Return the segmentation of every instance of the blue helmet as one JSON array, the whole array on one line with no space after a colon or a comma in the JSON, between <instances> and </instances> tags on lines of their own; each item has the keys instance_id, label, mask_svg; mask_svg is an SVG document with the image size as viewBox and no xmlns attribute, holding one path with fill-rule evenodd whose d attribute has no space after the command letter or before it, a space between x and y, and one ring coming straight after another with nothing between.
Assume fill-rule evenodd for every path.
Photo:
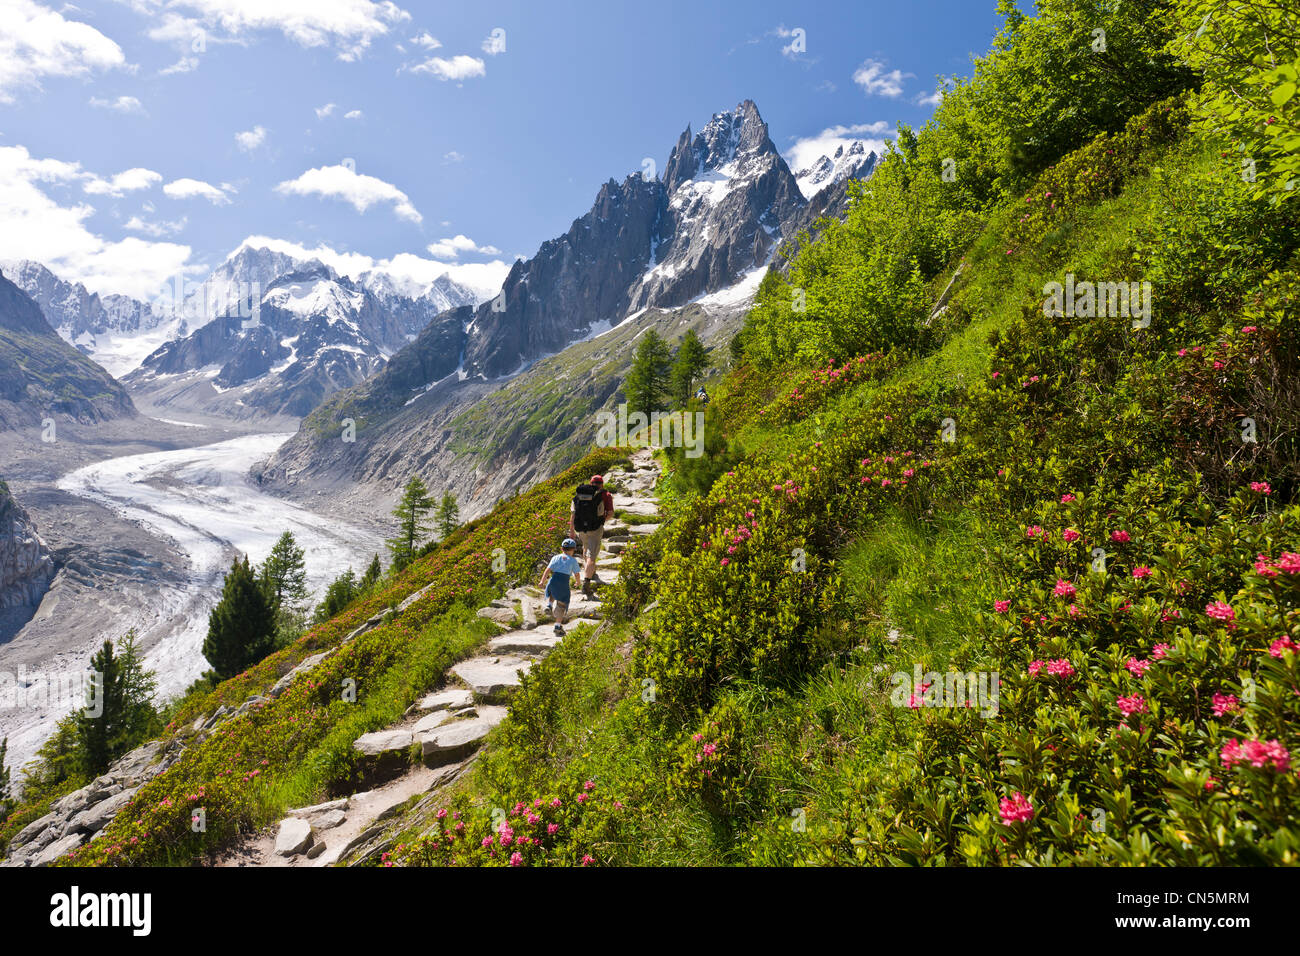
<instances>
[{"instance_id":1,"label":"blue helmet","mask_svg":"<svg viewBox=\"0 0 1300 956\"><path fill-rule=\"evenodd\" d=\"M571 549L571 548L576 549L577 543L573 538L566 538L562 543L562 550Z\"/></svg>"}]
</instances>

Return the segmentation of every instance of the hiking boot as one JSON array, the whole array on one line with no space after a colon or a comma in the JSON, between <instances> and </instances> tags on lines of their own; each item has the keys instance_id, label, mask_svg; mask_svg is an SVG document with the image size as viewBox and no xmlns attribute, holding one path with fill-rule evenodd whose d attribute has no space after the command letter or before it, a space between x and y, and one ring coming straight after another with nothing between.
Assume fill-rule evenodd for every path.
<instances>
[{"instance_id":1,"label":"hiking boot","mask_svg":"<svg viewBox=\"0 0 1300 956\"><path fill-rule=\"evenodd\" d=\"M556 624L554 628L554 632L556 636L565 636L565 632L564 628L560 624Z\"/></svg>"},{"instance_id":2,"label":"hiking boot","mask_svg":"<svg viewBox=\"0 0 1300 956\"><path fill-rule=\"evenodd\" d=\"M593 579L584 579L582 587L582 591L585 597L589 600L594 600L593 585Z\"/></svg>"}]
</instances>

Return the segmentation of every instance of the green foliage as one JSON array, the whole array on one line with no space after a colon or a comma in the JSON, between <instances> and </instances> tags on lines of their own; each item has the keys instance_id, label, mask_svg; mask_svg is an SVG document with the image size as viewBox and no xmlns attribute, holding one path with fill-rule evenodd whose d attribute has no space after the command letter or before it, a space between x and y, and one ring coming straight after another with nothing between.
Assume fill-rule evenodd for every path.
<instances>
[{"instance_id":1,"label":"green foliage","mask_svg":"<svg viewBox=\"0 0 1300 956\"><path fill-rule=\"evenodd\" d=\"M359 593L368 593L373 590L378 583L383 573L382 566L378 555L376 553L359 582L357 589ZM333 616L333 614L327 614L326 619Z\"/></svg>"},{"instance_id":2,"label":"green foliage","mask_svg":"<svg viewBox=\"0 0 1300 956\"><path fill-rule=\"evenodd\" d=\"M408 480L401 498L392 513L398 522L398 534L387 542L392 558L392 566L400 571L410 562L416 553L417 543L426 536L429 530L425 520L427 513L436 506L421 478L417 474Z\"/></svg>"},{"instance_id":3,"label":"green foliage","mask_svg":"<svg viewBox=\"0 0 1300 956\"><path fill-rule=\"evenodd\" d=\"M677 406L685 406L694 393L693 389L694 381L707 366L708 358L706 350L694 328L689 328L678 347L677 354L671 369L669 390L673 401Z\"/></svg>"},{"instance_id":4,"label":"green foliage","mask_svg":"<svg viewBox=\"0 0 1300 956\"><path fill-rule=\"evenodd\" d=\"M459 510L456 498L449 492L445 492L439 503L435 519L440 538L445 539L455 530L459 523Z\"/></svg>"},{"instance_id":5,"label":"green foliage","mask_svg":"<svg viewBox=\"0 0 1300 956\"><path fill-rule=\"evenodd\" d=\"M354 601L362 592L353 569L349 568L328 585L323 600L317 608L314 615L316 623L322 623L336 617Z\"/></svg>"},{"instance_id":6,"label":"green foliage","mask_svg":"<svg viewBox=\"0 0 1300 956\"><path fill-rule=\"evenodd\" d=\"M13 804L10 786L10 772L6 760L8 739L3 737L0 741L0 818L6 817L13 811Z\"/></svg>"},{"instance_id":7,"label":"green foliage","mask_svg":"<svg viewBox=\"0 0 1300 956\"><path fill-rule=\"evenodd\" d=\"M1177 33L1170 41L1169 50L1201 74L1202 84L1194 103L1201 127L1210 136L1227 138L1235 148L1235 170L1251 187L1253 196L1279 202L1294 198L1300 189L1300 96L1296 96L1300 77L1300 13L1294 5L1270 0L1181 0L1175 5Z\"/></svg>"},{"instance_id":8,"label":"green foliage","mask_svg":"<svg viewBox=\"0 0 1300 956\"><path fill-rule=\"evenodd\" d=\"M629 414L643 413L648 419L653 412L665 410L669 393L672 356L670 348L655 329L650 328L643 333L635 353L632 366L623 384L623 389Z\"/></svg>"},{"instance_id":9,"label":"green foliage","mask_svg":"<svg viewBox=\"0 0 1300 956\"><path fill-rule=\"evenodd\" d=\"M157 715L153 706L156 682L152 672L146 671L135 644L135 635L131 631L121 641L116 649L111 641L106 641L89 663L94 683L84 708L75 714L74 757L81 775L90 778L101 774L116 760L158 729Z\"/></svg>"},{"instance_id":10,"label":"green foliage","mask_svg":"<svg viewBox=\"0 0 1300 956\"><path fill-rule=\"evenodd\" d=\"M306 574L305 552L297 544L292 532L286 530L277 541L259 569L260 582L270 601L276 621L277 645L282 646L299 635L303 621L308 593Z\"/></svg>"},{"instance_id":11,"label":"green foliage","mask_svg":"<svg viewBox=\"0 0 1300 956\"><path fill-rule=\"evenodd\" d=\"M274 648L276 622L273 606L262 586L256 581L246 555L243 560L236 559L224 580L221 599L210 614L208 632L203 645L203 654L218 676L225 679L240 673L267 656Z\"/></svg>"}]
</instances>

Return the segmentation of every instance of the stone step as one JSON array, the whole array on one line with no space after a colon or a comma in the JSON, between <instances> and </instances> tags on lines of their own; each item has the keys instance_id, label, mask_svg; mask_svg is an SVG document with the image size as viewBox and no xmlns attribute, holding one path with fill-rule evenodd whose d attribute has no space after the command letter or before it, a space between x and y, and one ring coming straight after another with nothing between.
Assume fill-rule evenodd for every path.
<instances>
[{"instance_id":1,"label":"stone step","mask_svg":"<svg viewBox=\"0 0 1300 956\"><path fill-rule=\"evenodd\" d=\"M420 736L423 758L427 766L438 766L456 761L478 749L493 728L506 718L508 711L506 707L485 707L480 708L479 716L468 720L454 721Z\"/></svg>"},{"instance_id":2,"label":"stone step","mask_svg":"<svg viewBox=\"0 0 1300 956\"><path fill-rule=\"evenodd\" d=\"M456 710L473 705L473 696L470 690L454 687L432 693L426 696L414 705L413 712L422 714L442 710Z\"/></svg>"},{"instance_id":3,"label":"stone step","mask_svg":"<svg viewBox=\"0 0 1300 956\"><path fill-rule=\"evenodd\" d=\"M353 743L353 749L368 756L381 756L405 750L410 747L413 741L412 732L408 729L387 729L366 734L356 739Z\"/></svg>"},{"instance_id":4,"label":"stone step","mask_svg":"<svg viewBox=\"0 0 1300 956\"><path fill-rule=\"evenodd\" d=\"M609 555L598 558L596 564L597 572L604 568L614 568L620 566L622 559L622 555Z\"/></svg>"},{"instance_id":5,"label":"stone step","mask_svg":"<svg viewBox=\"0 0 1300 956\"><path fill-rule=\"evenodd\" d=\"M516 618L516 612L513 605L509 607L502 607L491 605L480 609L476 612L478 616L506 626L514 626Z\"/></svg>"},{"instance_id":6,"label":"stone step","mask_svg":"<svg viewBox=\"0 0 1300 956\"><path fill-rule=\"evenodd\" d=\"M472 658L452 666L452 673L471 687L476 700L486 703L496 703L504 700L520 685L519 671L527 673L533 662L520 657L494 655Z\"/></svg>"},{"instance_id":7,"label":"stone step","mask_svg":"<svg viewBox=\"0 0 1300 956\"><path fill-rule=\"evenodd\" d=\"M531 631L519 630L505 634L491 640L488 645L490 652L502 654L514 654L543 657L551 651L563 638L553 633L553 625L546 628ZM598 625L599 621L589 618L570 618L564 626L568 634L583 624Z\"/></svg>"}]
</instances>

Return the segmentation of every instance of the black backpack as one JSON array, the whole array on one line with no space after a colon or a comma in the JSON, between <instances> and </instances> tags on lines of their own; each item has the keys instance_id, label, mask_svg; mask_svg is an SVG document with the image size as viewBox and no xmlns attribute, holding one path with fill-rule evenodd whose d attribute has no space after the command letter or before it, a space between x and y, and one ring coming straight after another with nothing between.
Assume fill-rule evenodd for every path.
<instances>
[{"instance_id":1,"label":"black backpack","mask_svg":"<svg viewBox=\"0 0 1300 956\"><path fill-rule=\"evenodd\" d=\"M586 532L593 531L603 526L603 515L604 489L592 484L584 484L577 487L573 501L574 525L575 531Z\"/></svg>"}]
</instances>

